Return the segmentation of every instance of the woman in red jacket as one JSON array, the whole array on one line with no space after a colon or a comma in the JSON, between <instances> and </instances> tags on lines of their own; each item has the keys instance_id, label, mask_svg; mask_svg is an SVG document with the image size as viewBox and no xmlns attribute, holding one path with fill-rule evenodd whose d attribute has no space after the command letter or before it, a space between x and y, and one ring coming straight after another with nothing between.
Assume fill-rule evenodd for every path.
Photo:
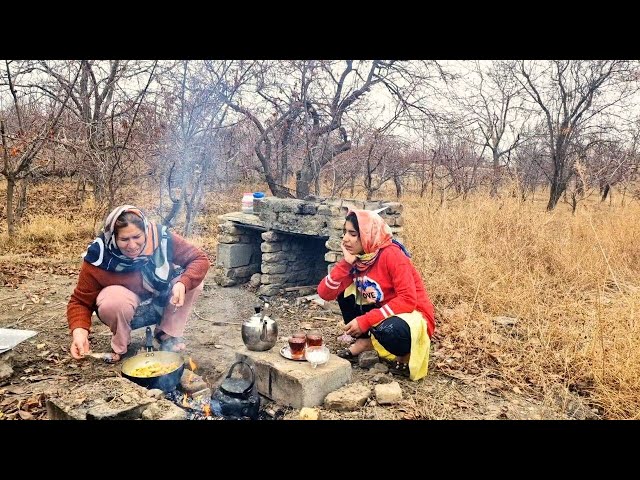
<instances>
[{"instance_id":1,"label":"woman in red jacket","mask_svg":"<svg viewBox=\"0 0 640 480\"><path fill-rule=\"evenodd\" d=\"M157 324L154 335L159 342L162 350L181 351L185 349L182 335L194 302L203 289L203 280L209 268L209 261L205 253L165 227L149 221L136 206L124 205L114 209L107 217L102 231L90 246L84 256L77 284L67 305L67 317L72 337L70 353L77 360L90 351L89 336L92 312L96 311L99 319L109 327L112 333L111 346L113 351L104 358L109 363L115 363L126 353L130 342L131 322L137 309L143 302L147 307L144 314Z\"/></svg>"},{"instance_id":2,"label":"woman in red jacket","mask_svg":"<svg viewBox=\"0 0 640 480\"><path fill-rule=\"evenodd\" d=\"M376 350L382 358L394 361L392 372L417 380L427 375L430 344L430 339L435 329L434 309L420 277L403 245L393 239L390 228L376 212L363 210L350 210L346 217L341 247L344 257L318 285L319 296L327 301L337 299L345 322L345 333L357 339L346 349L337 352L339 356L354 361L364 350Z\"/></svg>"}]
</instances>

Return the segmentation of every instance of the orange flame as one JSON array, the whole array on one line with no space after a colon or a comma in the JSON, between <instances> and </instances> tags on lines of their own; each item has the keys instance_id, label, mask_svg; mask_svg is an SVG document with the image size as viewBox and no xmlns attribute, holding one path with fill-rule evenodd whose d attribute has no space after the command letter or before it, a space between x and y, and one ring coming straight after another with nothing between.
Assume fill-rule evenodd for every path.
<instances>
[{"instance_id":1,"label":"orange flame","mask_svg":"<svg viewBox=\"0 0 640 480\"><path fill-rule=\"evenodd\" d=\"M203 410L206 416L212 416L211 409L209 404L205 404Z\"/></svg>"},{"instance_id":2,"label":"orange flame","mask_svg":"<svg viewBox=\"0 0 640 480\"><path fill-rule=\"evenodd\" d=\"M190 369L191 371L195 371L197 367L196 363L189 357L189 361Z\"/></svg>"},{"instance_id":3,"label":"orange flame","mask_svg":"<svg viewBox=\"0 0 640 480\"><path fill-rule=\"evenodd\" d=\"M182 401L182 406L187 407L189 407L190 406L188 400L188 395L184 393Z\"/></svg>"}]
</instances>

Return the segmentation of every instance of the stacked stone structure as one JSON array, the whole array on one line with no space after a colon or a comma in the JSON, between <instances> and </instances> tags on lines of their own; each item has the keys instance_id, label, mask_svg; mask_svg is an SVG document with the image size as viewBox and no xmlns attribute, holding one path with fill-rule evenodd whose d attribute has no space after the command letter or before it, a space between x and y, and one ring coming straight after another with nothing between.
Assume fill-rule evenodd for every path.
<instances>
[{"instance_id":1,"label":"stacked stone structure","mask_svg":"<svg viewBox=\"0 0 640 480\"><path fill-rule=\"evenodd\" d=\"M220 233L217 253L215 281L222 286L231 286L251 281L257 286L259 295L273 295L288 287L307 285L316 285L342 256L340 245L343 232L344 218L350 208L376 210L386 207L380 214L391 228L395 238L402 240L400 236L403 230L402 205L398 202L354 200L332 198L315 201L266 197L258 214L232 212L220 216Z\"/></svg>"}]
</instances>

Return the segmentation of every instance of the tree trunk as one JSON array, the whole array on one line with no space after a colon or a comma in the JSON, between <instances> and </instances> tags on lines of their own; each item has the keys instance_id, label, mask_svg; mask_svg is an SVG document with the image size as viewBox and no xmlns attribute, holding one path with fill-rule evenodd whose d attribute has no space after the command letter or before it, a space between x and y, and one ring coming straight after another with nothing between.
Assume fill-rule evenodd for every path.
<instances>
[{"instance_id":1,"label":"tree trunk","mask_svg":"<svg viewBox=\"0 0 640 480\"><path fill-rule=\"evenodd\" d=\"M575 215L575 214L577 207L578 201L577 199L578 195L576 192L572 192L571 197L572 214Z\"/></svg>"},{"instance_id":2,"label":"tree trunk","mask_svg":"<svg viewBox=\"0 0 640 480\"><path fill-rule=\"evenodd\" d=\"M185 237L190 236L193 222L195 217L194 210L193 206L186 202L185 217L185 224L183 233Z\"/></svg>"},{"instance_id":3,"label":"tree trunk","mask_svg":"<svg viewBox=\"0 0 640 480\"><path fill-rule=\"evenodd\" d=\"M394 174L393 178L396 189L396 198L399 199L401 198L403 192L402 189L402 184L400 176L396 174Z\"/></svg>"},{"instance_id":4,"label":"tree trunk","mask_svg":"<svg viewBox=\"0 0 640 480\"><path fill-rule=\"evenodd\" d=\"M303 199L310 194L310 187L313 180L313 172L310 166L305 162L302 167L300 171L296 175L296 198Z\"/></svg>"},{"instance_id":5,"label":"tree trunk","mask_svg":"<svg viewBox=\"0 0 640 480\"><path fill-rule=\"evenodd\" d=\"M601 202L603 202L605 201L610 190L610 186L608 183L604 185L604 187L601 192L602 194L601 198Z\"/></svg>"},{"instance_id":6,"label":"tree trunk","mask_svg":"<svg viewBox=\"0 0 640 480\"><path fill-rule=\"evenodd\" d=\"M317 173L316 171L314 179L315 180L314 185L314 193L316 196L320 196L321 190L321 179L318 171Z\"/></svg>"},{"instance_id":7,"label":"tree trunk","mask_svg":"<svg viewBox=\"0 0 640 480\"><path fill-rule=\"evenodd\" d=\"M490 196L493 198L498 196L499 172L499 159L497 156L497 152L493 151L493 168L491 184Z\"/></svg>"},{"instance_id":8,"label":"tree trunk","mask_svg":"<svg viewBox=\"0 0 640 480\"><path fill-rule=\"evenodd\" d=\"M15 180L11 177L7 177L7 213L7 221L8 231L9 237L13 237L15 233L14 212L14 204L13 206L15 187Z\"/></svg>"},{"instance_id":9,"label":"tree trunk","mask_svg":"<svg viewBox=\"0 0 640 480\"><path fill-rule=\"evenodd\" d=\"M162 219L162 224L168 227L172 226L173 219L177 216L181 209L184 202L184 200L182 197L176 200L172 199L173 204L170 212Z\"/></svg>"},{"instance_id":10,"label":"tree trunk","mask_svg":"<svg viewBox=\"0 0 640 480\"><path fill-rule=\"evenodd\" d=\"M566 189L566 184L561 183L555 176L551 184L550 197L547 206L547 210L550 211L554 209L562 196Z\"/></svg>"},{"instance_id":11,"label":"tree trunk","mask_svg":"<svg viewBox=\"0 0 640 480\"><path fill-rule=\"evenodd\" d=\"M16 226L20 225L24 216L24 212L26 211L27 203L27 196L28 178L24 178L21 182L16 211L14 219Z\"/></svg>"}]
</instances>

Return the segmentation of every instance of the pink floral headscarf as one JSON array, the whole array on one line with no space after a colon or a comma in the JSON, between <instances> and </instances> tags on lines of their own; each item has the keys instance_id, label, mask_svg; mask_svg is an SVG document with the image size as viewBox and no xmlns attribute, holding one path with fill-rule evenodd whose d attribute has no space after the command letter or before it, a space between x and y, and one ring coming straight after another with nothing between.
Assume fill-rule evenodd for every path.
<instances>
[{"instance_id":1,"label":"pink floral headscarf","mask_svg":"<svg viewBox=\"0 0 640 480\"><path fill-rule=\"evenodd\" d=\"M358 255L354 267L359 271L366 270L376 259L381 249L390 245L393 243L391 229L377 212L365 210L359 210L351 209L348 214L353 213L357 216L360 240L363 246L364 254Z\"/></svg>"}]
</instances>

